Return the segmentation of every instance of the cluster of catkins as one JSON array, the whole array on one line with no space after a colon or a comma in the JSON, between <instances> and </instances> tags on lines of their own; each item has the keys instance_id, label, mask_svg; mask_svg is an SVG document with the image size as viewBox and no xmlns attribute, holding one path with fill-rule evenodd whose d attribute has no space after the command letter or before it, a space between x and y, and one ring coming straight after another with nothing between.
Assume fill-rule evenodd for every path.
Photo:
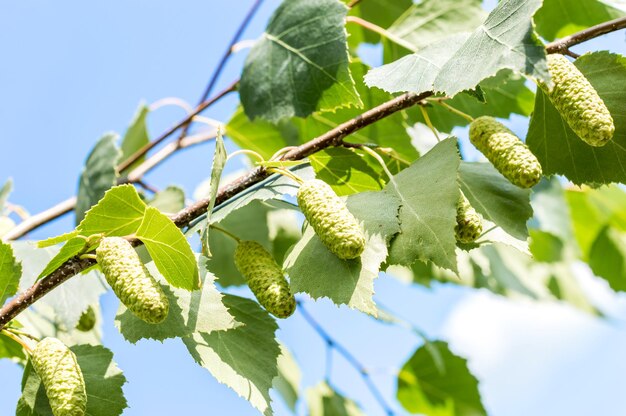
<instances>
[{"instance_id":1,"label":"cluster of catkins","mask_svg":"<svg viewBox=\"0 0 626 416\"><path fill-rule=\"evenodd\" d=\"M298 204L305 217L322 242L334 255L343 260L355 259L361 255L365 247L365 236L356 218L350 213L345 204L335 193L329 185L320 180L311 180L302 184L297 195ZM272 314L280 318L286 318L295 312L296 302L282 269L276 262L271 254L259 243L252 241L241 241L237 246L234 257L236 267L246 279L247 283L261 305Z\"/></svg>"},{"instance_id":2,"label":"cluster of catkins","mask_svg":"<svg viewBox=\"0 0 626 416\"><path fill-rule=\"evenodd\" d=\"M551 87L543 83L538 84L546 93L552 103L569 126L582 140L591 146L597 147L606 145L614 135L615 127L610 112L597 92L581 72L564 55L552 54L547 57L548 67L553 83ZM485 156L503 176L516 186L523 188L529 188L537 184L542 176L542 169L538 160L526 145L512 131L492 117L484 116L476 119L470 124L470 140ZM473 235L480 236L480 230L476 233L479 217L462 194L457 207L457 239L462 242L471 242Z\"/></svg>"}]
</instances>

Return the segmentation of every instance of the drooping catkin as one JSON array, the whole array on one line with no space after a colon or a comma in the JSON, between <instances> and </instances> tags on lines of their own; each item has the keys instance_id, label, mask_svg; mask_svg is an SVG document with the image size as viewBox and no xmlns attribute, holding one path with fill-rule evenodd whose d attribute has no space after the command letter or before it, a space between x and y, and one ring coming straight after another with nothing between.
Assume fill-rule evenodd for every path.
<instances>
[{"instance_id":1,"label":"drooping catkin","mask_svg":"<svg viewBox=\"0 0 626 416\"><path fill-rule=\"evenodd\" d=\"M483 153L499 172L512 183L522 188L529 188L535 185L540 181L542 174L542 168L537 158L530 150L512 131L492 117L483 116L474 120L470 125L470 140L479 151Z\"/></svg>"},{"instance_id":2,"label":"drooping catkin","mask_svg":"<svg viewBox=\"0 0 626 416\"><path fill-rule=\"evenodd\" d=\"M550 100L573 131L584 141L588 144L595 147L603 146L614 136L615 128L613 119L604 102L595 89L580 70L564 56L559 54L549 54L547 58L548 67L553 83L552 88L548 88L544 83L538 83L546 92Z\"/></svg>"},{"instance_id":3,"label":"drooping catkin","mask_svg":"<svg viewBox=\"0 0 626 416\"><path fill-rule=\"evenodd\" d=\"M335 193L329 185L320 180L315 179L306 182L300 186L297 196L298 205L307 220L326 247L339 258L344 260L357 258L361 255L365 247L365 236L357 220L347 208L345 204Z\"/></svg>"},{"instance_id":4,"label":"drooping catkin","mask_svg":"<svg viewBox=\"0 0 626 416\"><path fill-rule=\"evenodd\" d=\"M481 234L483 228L481 216L471 205L463 193L462 192L457 203L457 211L455 231L457 241L464 243L471 243L477 240Z\"/></svg>"},{"instance_id":5,"label":"drooping catkin","mask_svg":"<svg viewBox=\"0 0 626 416\"><path fill-rule=\"evenodd\" d=\"M156 324L162 322L167 316L169 309L169 302L160 285L144 266L135 250L127 240L119 237L107 237L102 240L96 251L97 261L107 281L119 299L134 315L148 323Z\"/></svg>"},{"instance_id":6,"label":"drooping catkin","mask_svg":"<svg viewBox=\"0 0 626 416\"><path fill-rule=\"evenodd\" d=\"M279 318L286 318L294 313L296 305L295 298L291 292L289 285L280 266L276 262L271 254L260 244L254 241L240 241L237 246L234 255L235 266L246 279L248 285L261 305L269 312Z\"/></svg>"},{"instance_id":7,"label":"drooping catkin","mask_svg":"<svg viewBox=\"0 0 626 416\"><path fill-rule=\"evenodd\" d=\"M87 397L83 375L74 353L64 344L56 338L48 337L39 342L32 351L31 360L33 368L40 378L54 416L82 416L86 413Z\"/></svg>"}]
</instances>

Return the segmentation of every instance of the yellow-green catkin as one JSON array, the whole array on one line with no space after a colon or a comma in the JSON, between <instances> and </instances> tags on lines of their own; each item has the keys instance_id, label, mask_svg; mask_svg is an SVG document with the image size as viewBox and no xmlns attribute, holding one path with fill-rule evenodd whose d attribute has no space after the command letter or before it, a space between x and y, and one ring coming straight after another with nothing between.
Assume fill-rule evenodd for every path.
<instances>
[{"instance_id":1,"label":"yellow-green catkin","mask_svg":"<svg viewBox=\"0 0 626 416\"><path fill-rule=\"evenodd\" d=\"M537 158L530 150L512 131L492 117L483 116L474 120L470 125L470 140L479 151L483 153L499 172L512 183L521 188L529 188L537 184L542 176L542 168Z\"/></svg>"},{"instance_id":2,"label":"yellow-green catkin","mask_svg":"<svg viewBox=\"0 0 626 416\"><path fill-rule=\"evenodd\" d=\"M127 240L117 237L107 237L102 240L96 251L96 258L107 281L121 302L136 316L146 322L154 324L162 322L167 316L169 308L169 302L160 285L144 266L135 250Z\"/></svg>"},{"instance_id":3,"label":"yellow-green catkin","mask_svg":"<svg viewBox=\"0 0 626 416\"><path fill-rule=\"evenodd\" d=\"M44 388L54 416L81 416L85 414L87 405L87 397L83 375L74 353L64 344L56 338L48 337L39 342L32 351L31 360L34 369L40 378Z\"/></svg>"},{"instance_id":4,"label":"yellow-green catkin","mask_svg":"<svg viewBox=\"0 0 626 416\"><path fill-rule=\"evenodd\" d=\"M613 118L601 97L583 74L565 56L558 54L549 54L547 58L548 67L553 83L551 90L543 83L539 84L546 92L550 100L573 131L584 141L588 144L595 147L603 146L612 139L615 129Z\"/></svg>"},{"instance_id":5,"label":"yellow-green catkin","mask_svg":"<svg viewBox=\"0 0 626 416\"><path fill-rule=\"evenodd\" d=\"M297 194L298 205L307 220L326 247L339 258L344 260L357 258L361 255L365 247L365 237L362 229L355 217L350 213L342 199L338 197L329 185L320 180L314 179L302 184Z\"/></svg>"},{"instance_id":6,"label":"yellow-green catkin","mask_svg":"<svg viewBox=\"0 0 626 416\"><path fill-rule=\"evenodd\" d=\"M261 305L269 312L279 318L286 318L293 314L297 305L288 283L281 268L276 262L271 254L260 244L254 241L240 241L237 246L234 255L234 259L236 267L245 278L249 287L254 294Z\"/></svg>"},{"instance_id":7,"label":"yellow-green catkin","mask_svg":"<svg viewBox=\"0 0 626 416\"><path fill-rule=\"evenodd\" d=\"M92 306L89 306L87 310L82 313L76 326L76 328L80 331L86 332L90 331L94 328L96 321L96 315L95 311Z\"/></svg>"},{"instance_id":8,"label":"yellow-green catkin","mask_svg":"<svg viewBox=\"0 0 626 416\"><path fill-rule=\"evenodd\" d=\"M483 231L482 218L478 212L473 208L463 193L462 192L457 203L457 211L455 231L457 241L468 244L476 241Z\"/></svg>"}]
</instances>

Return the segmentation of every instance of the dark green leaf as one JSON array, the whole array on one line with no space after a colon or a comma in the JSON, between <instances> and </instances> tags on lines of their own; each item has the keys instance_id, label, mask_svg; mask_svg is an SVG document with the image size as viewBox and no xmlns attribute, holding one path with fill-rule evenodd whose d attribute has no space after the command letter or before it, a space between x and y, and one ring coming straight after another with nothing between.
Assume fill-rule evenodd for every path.
<instances>
[{"instance_id":1,"label":"dark green leaf","mask_svg":"<svg viewBox=\"0 0 626 416\"><path fill-rule=\"evenodd\" d=\"M117 177L116 166L120 157L120 151L115 142L117 141L118 135L114 133L107 133L99 140L88 157L83 171L80 178L76 206L75 210L76 214L76 224L79 224L85 216L86 212L102 198L107 190L116 184Z\"/></svg>"},{"instance_id":2,"label":"dark green leaf","mask_svg":"<svg viewBox=\"0 0 626 416\"><path fill-rule=\"evenodd\" d=\"M10 297L16 294L22 273L22 266L16 259L14 256L12 247L8 244L0 241L0 307Z\"/></svg>"},{"instance_id":3,"label":"dark green leaf","mask_svg":"<svg viewBox=\"0 0 626 416\"><path fill-rule=\"evenodd\" d=\"M344 24L347 8L337 0L287 0L282 3L274 13L262 38L251 50L246 61L241 78L240 91L241 100L247 115L252 119L259 117L274 122L294 116L303 117L320 110L334 110L343 106L362 105L355 89L348 65L349 61Z\"/></svg>"},{"instance_id":4,"label":"dark green leaf","mask_svg":"<svg viewBox=\"0 0 626 416\"><path fill-rule=\"evenodd\" d=\"M2 333L0 333L0 359L10 359L20 363L24 363L26 359L25 353L21 345L13 339L8 337Z\"/></svg>"},{"instance_id":5,"label":"dark green leaf","mask_svg":"<svg viewBox=\"0 0 626 416\"><path fill-rule=\"evenodd\" d=\"M606 52L595 52L581 57L574 63L587 78L604 101L614 120L616 129L613 139L602 147L593 147L582 141L570 128L543 92L539 90L537 94L534 114L531 121L527 138L527 143L542 165L544 174L562 174L576 184L588 183L603 184L614 182L626 182L626 112L624 104L626 100L626 57Z\"/></svg>"},{"instance_id":6,"label":"dark green leaf","mask_svg":"<svg viewBox=\"0 0 626 416\"><path fill-rule=\"evenodd\" d=\"M606 227L600 233L591 247L589 258L589 264L595 274L605 279L613 290L617 291L626 292L626 234L617 231L610 227Z\"/></svg>"},{"instance_id":7,"label":"dark green leaf","mask_svg":"<svg viewBox=\"0 0 626 416\"><path fill-rule=\"evenodd\" d=\"M467 365L467 361L451 352L446 342L438 341L421 346L402 368L398 377L398 400L409 412L431 415L467 416L486 415L486 411L483 406L478 388L478 381L470 372Z\"/></svg>"},{"instance_id":8,"label":"dark green leaf","mask_svg":"<svg viewBox=\"0 0 626 416\"><path fill-rule=\"evenodd\" d=\"M363 154L359 154L354 149L338 148L330 148L310 156L309 160L316 173L317 178L322 180L329 184L335 191L339 195L347 195L367 191L376 191L381 189L382 185L379 172L369 165Z\"/></svg>"},{"instance_id":9,"label":"dark green leaf","mask_svg":"<svg viewBox=\"0 0 626 416\"><path fill-rule=\"evenodd\" d=\"M122 153L121 160L124 161L126 160L150 141L146 123L146 118L150 111L149 107L145 103L141 103L134 116L123 138L121 146ZM143 156L127 168L124 172L129 171L138 164L145 160L145 156Z\"/></svg>"}]
</instances>

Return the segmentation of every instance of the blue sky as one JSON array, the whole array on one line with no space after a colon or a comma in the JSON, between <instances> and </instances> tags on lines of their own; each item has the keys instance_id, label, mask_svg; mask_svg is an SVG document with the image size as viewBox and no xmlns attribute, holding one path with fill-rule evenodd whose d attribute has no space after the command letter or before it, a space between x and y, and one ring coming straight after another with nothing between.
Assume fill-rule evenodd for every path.
<instances>
[{"instance_id":1,"label":"blue sky","mask_svg":"<svg viewBox=\"0 0 626 416\"><path fill-rule=\"evenodd\" d=\"M0 49L4 64L0 66L0 182L11 176L16 186L10 200L36 213L73 194L86 155L100 135L111 130L123 132L139 103L176 95L195 104L227 43L252 1L162 1L56 2L40 1L0 2ZM611 319L599 320L562 305L538 305L522 300L510 302L486 293L445 286L428 289L409 287L387 276L376 282L376 298L433 336L447 339L455 352L468 357L471 368L481 378L481 392L489 412L495 416L626 414L623 377L626 372L626 298L614 296L581 267L581 277ZM116 360L130 381L124 389L131 406L124 415L207 413L219 415L256 415L254 409L193 362L180 342L126 344L111 323L118 303L110 294L102 299L105 317L104 344L114 351ZM401 329L383 325L355 312L322 302L308 306L321 323L373 371L374 379L389 400L393 401L396 380L392 375L421 342ZM325 345L297 314L282 324L278 337L291 348L303 370L305 387L315 384L324 377ZM182 185L190 194L209 173L212 147L206 146L179 154L147 177L158 188L171 183ZM333 381L342 392L356 400L370 416L382 413L352 368L335 355ZM0 414L11 414L18 396L21 375L18 366L0 360ZM180 109L167 108L150 115L150 130L155 136L182 116ZM243 39L257 38L279 0L266 0ZM579 51L609 48L625 54L624 33L580 46ZM36 239L70 230L73 219L69 216L30 235ZM228 65L216 90L238 77L244 57L243 53L236 55ZM238 101L234 94L206 114L226 122ZM369 62L376 60L376 50L365 50ZM277 414L286 414L278 398ZM525 127L516 121L512 126L519 132Z\"/></svg>"}]
</instances>

